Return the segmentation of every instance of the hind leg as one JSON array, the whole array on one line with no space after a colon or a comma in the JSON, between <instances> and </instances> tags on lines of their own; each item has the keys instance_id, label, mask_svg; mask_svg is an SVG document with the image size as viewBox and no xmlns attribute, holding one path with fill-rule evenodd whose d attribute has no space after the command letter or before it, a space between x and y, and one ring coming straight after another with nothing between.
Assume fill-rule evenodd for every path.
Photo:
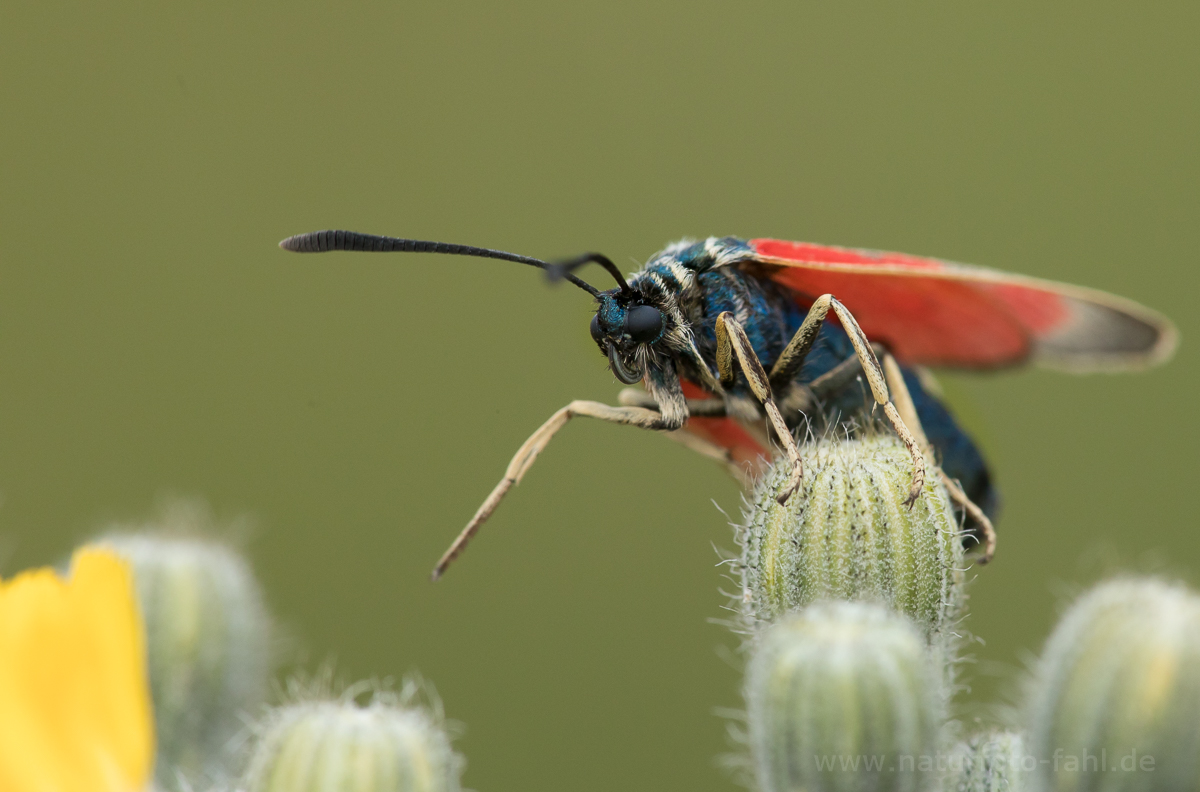
<instances>
[{"instance_id":1,"label":"hind leg","mask_svg":"<svg viewBox=\"0 0 1200 792\"><path fill-rule=\"evenodd\" d=\"M918 416L911 396L898 363L890 354L883 353L883 369L899 414L907 426L911 429L918 444L925 453L929 453L931 449ZM979 561L981 565L988 563L994 555L997 541L994 528L990 520L976 504L969 499L959 485L939 469L940 478L951 498L962 507L975 523L982 534L983 554Z\"/></svg>"}]
</instances>

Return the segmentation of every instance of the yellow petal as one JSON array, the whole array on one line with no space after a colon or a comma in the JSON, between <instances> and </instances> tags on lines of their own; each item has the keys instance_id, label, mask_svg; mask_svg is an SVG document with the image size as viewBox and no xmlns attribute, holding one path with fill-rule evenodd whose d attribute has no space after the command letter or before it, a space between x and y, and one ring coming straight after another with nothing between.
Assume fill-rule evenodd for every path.
<instances>
[{"instance_id":1,"label":"yellow petal","mask_svg":"<svg viewBox=\"0 0 1200 792\"><path fill-rule=\"evenodd\" d=\"M0 790L7 792L140 792L146 787L153 761L153 723L145 660L145 640L130 567L109 550L85 549L75 552L68 580L49 569L29 570L0 585Z\"/></svg>"}]
</instances>

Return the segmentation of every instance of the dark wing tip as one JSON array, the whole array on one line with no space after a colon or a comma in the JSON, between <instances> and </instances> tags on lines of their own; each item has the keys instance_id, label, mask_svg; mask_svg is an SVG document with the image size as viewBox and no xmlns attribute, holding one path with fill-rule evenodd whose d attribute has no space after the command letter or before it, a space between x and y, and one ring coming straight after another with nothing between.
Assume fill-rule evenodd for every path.
<instances>
[{"instance_id":1,"label":"dark wing tip","mask_svg":"<svg viewBox=\"0 0 1200 792\"><path fill-rule=\"evenodd\" d=\"M1059 328L1038 339L1036 355L1038 362L1049 367L1075 371L1115 371L1143 369L1163 363L1171 358L1177 346L1179 335L1174 323L1161 314L1131 301L1098 292L1087 292L1086 296L1065 295L1071 318Z\"/></svg>"}]
</instances>

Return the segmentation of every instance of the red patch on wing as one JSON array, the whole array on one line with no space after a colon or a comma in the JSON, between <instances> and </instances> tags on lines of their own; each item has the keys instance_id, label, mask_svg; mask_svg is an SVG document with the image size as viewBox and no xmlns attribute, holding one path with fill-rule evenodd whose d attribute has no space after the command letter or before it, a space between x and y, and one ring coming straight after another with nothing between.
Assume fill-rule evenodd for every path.
<instances>
[{"instance_id":1,"label":"red patch on wing","mask_svg":"<svg viewBox=\"0 0 1200 792\"><path fill-rule=\"evenodd\" d=\"M938 260L898 253L844 248L816 244L768 239L756 239L749 242L763 257L786 259L790 261L868 265L887 265L909 270L938 270L943 268L944 264Z\"/></svg>"},{"instance_id":2,"label":"red patch on wing","mask_svg":"<svg viewBox=\"0 0 1200 792\"><path fill-rule=\"evenodd\" d=\"M994 271L903 254L848 249L811 244L759 239L749 241L764 263L780 266L768 276L810 299L831 292L851 310L869 339L883 341L900 360L913 364L989 368L1020 363L1031 354L1035 341L1070 321L1070 309L1061 294Z\"/></svg>"},{"instance_id":3,"label":"red patch on wing","mask_svg":"<svg viewBox=\"0 0 1200 792\"><path fill-rule=\"evenodd\" d=\"M702 439L728 450L735 462L748 464L757 470L763 459L770 459L770 452L762 447L756 439L734 418L689 417L689 418L684 428ZM699 386L683 379L681 383L684 395L690 399L702 399L711 398L711 394Z\"/></svg>"},{"instance_id":4,"label":"red patch on wing","mask_svg":"<svg viewBox=\"0 0 1200 792\"><path fill-rule=\"evenodd\" d=\"M986 285L990 293L1002 302L1031 329L1039 336L1058 327L1067 319L1069 312L1060 296L1014 284L991 283Z\"/></svg>"}]
</instances>

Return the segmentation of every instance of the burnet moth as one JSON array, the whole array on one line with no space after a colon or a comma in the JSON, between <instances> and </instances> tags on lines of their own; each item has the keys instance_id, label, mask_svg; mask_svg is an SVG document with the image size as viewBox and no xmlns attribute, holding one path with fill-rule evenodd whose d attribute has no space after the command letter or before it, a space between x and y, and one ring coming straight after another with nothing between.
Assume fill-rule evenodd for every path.
<instances>
[{"instance_id":1,"label":"burnet moth","mask_svg":"<svg viewBox=\"0 0 1200 792\"><path fill-rule=\"evenodd\" d=\"M981 563L991 559L996 543L990 520L997 499L981 453L926 384L925 366L987 370L1031 364L1072 371L1123 370L1146 367L1168 359L1178 338L1169 319L1137 303L1098 291L984 268L903 254L765 239L714 238L670 245L627 279L607 257L594 252L556 263L490 249L338 231L320 231L286 238L279 246L293 252L357 251L437 253L499 259L538 267L587 291L597 300L590 333L618 380L646 388L622 390L619 407L577 399L558 411L521 446L502 479L438 563L432 577L440 577L556 433L573 417L582 416L666 432L695 450L719 460L744 481L762 469L771 456L772 437L794 468L779 498L785 501L798 486L803 471L793 432L810 417L832 422L866 418L877 405L908 449L914 466L910 503L920 494L926 473L923 446L933 449L944 484L983 546ZM618 287L601 291L573 274L588 263L600 264L615 280Z\"/></svg>"}]
</instances>

